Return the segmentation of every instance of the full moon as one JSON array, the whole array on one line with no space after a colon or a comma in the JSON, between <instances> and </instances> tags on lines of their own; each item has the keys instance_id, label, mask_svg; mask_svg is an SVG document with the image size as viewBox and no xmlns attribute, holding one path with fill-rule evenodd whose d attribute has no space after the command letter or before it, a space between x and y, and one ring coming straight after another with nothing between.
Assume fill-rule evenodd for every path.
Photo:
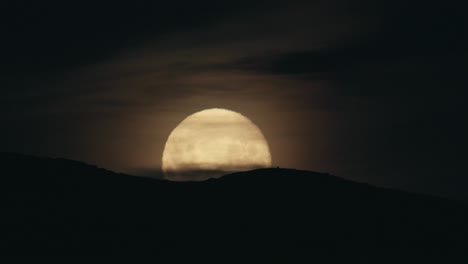
<instances>
[{"instance_id":1,"label":"full moon","mask_svg":"<svg viewBox=\"0 0 468 264\"><path fill-rule=\"evenodd\" d=\"M267 142L261 131L251 120L239 113L224 109L215 108L204 110L193 114L184 119L170 134L164 148L162 159L162 169L166 179L176 181L198 181L219 177L230 172L267 167L271 167L271 156Z\"/></svg>"}]
</instances>

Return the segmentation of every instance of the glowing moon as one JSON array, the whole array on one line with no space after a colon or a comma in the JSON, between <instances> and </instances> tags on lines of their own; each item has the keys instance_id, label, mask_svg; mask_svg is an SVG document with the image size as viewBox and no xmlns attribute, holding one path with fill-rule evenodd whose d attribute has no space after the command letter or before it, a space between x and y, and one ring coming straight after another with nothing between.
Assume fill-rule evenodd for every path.
<instances>
[{"instance_id":1,"label":"glowing moon","mask_svg":"<svg viewBox=\"0 0 468 264\"><path fill-rule=\"evenodd\" d=\"M266 167L271 167L271 156L267 142L261 131L251 120L237 112L224 109L215 108L201 111L193 114L184 119L171 133L165 145L162 160L162 169L166 179L178 181L204 180L210 178L219 177L228 172Z\"/></svg>"}]
</instances>

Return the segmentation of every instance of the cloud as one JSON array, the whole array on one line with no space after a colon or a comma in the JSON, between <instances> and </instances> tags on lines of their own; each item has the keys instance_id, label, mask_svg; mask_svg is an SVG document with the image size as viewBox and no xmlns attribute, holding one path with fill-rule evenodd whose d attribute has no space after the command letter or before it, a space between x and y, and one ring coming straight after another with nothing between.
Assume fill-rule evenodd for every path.
<instances>
[{"instance_id":1,"label":"cloud","mask_svg":"<svg viewBox=\"0 0 468 264\"><path fill-rule=\"evenodd\" d=\"M182 11L178 3L167 3L162 6L113 6L110 13L107 6L98 5L94 8L84 5L68 12L53 12L47 17L33 7L27 9L40 16L8 19L10 30L4 32L0 80L2 89L0 116L8 126L2 132L2 146L7 150L14 150L16 145L26 152L79 159L120 171L129 168L158 168L164 143L172 129L189 114L208 108L223 107L241 112L258 124L271 144L273 159L279 165L327 171L340 175L370 179L388 167L396 168L394 174L404 178L406 169L422 167L431 159L419 152L423 149L444 166L457 162L461 157L454 148L467 144L458 137L451 137L454 131L461 134L466 131L461 121L466 114L465 99L467 80L465 72L467 59L465 31L466 17L458 2L414 1L399 0L377 1L334 0L330 1L245 2L233 4L228 1L204 3L194 2ZM438 145L431 150L429 142L444 142L448 147ZM21 12L14 8L9 18Z\"/></svg>"}]
</instances>

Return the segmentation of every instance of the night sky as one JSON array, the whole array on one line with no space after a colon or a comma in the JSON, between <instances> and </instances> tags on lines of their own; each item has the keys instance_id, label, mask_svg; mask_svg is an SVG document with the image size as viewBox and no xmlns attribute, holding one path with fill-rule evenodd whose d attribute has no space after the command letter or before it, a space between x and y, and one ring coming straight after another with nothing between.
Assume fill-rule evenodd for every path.
<instances>
[{"instance_id":1,"label":"night sky","mask_svg":"<svg viewBox=\"0 0 468 264\"><path fill-rule=\"evenodd\" d=\"M0 119L0 150L50 157L60 157L82 161L116 171L142 175L158 175L164 144L170 133L186 116L206 108L220 107L236 111L248 117L261 129L269 144L274 166L326 172L350 179L382 186L459 198L468 199L467 150L467 117L468 21L464 1L356 0L289 1L166 1L97 3L93 1L7 1L0 3L0 86L1 90Z\"/></svg>"}]
</instances>

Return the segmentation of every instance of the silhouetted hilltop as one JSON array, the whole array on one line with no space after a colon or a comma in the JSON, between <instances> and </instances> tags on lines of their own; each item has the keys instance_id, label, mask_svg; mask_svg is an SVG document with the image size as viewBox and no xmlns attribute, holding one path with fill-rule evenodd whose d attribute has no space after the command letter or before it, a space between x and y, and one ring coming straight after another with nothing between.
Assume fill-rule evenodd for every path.
<instances>
[{"instance_id":1,"label":"silhouetted hilltop","mask_svg":"<svg viewBox=\"0 0 468 264\"><path fill-rule=\"evenodd\" d=\"M70 160L41 158L8 153L0 153L1 178L0 182L3 198L1 228L1 248L3 252L36 253L80 253L176 252L187 250L212 250L233 250L238 256L248 252L260 255L264 254L274 260L281 256L287 261L321 248L339 259L364 250L369 257L391 248L393 252L417 253L432 248L451 250L451 256L459 256L467 244L468 228L467 208L465 204L432 197L379 188L342 179L331 175L290 169L262 169L231 174L219 179L213 179L202 182L171 182L114 173L110 171Z\"/></svg>"}]
</instances>

